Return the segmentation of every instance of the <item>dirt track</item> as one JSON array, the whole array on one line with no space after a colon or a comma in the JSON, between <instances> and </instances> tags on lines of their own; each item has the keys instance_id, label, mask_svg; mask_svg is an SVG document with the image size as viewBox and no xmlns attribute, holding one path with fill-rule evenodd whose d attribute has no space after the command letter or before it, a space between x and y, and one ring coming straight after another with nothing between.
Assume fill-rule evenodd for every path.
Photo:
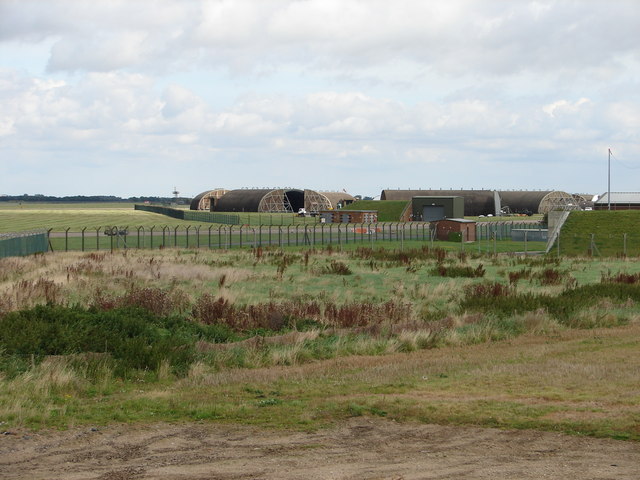
<instances>
[{"instance_id":1,"label":"dirt track","mask_svg":"<svg viewBox=\"0 0 640 480\"><path fill-rule=\"evenodd\" d=\"M0 476L3 480L18 479L88 479L111 480L144 479L398 479L539 479L543 478L580 479L637 479L640 475L640 445L636 443L576 437L541 432L398 424L390 421L356 418L340 427L315 433L270 432L253 428L207 424L155 425L142 427L112 426L96 430L87 428L62 432L31 434L16 432L0 437Z\"/></svg>"}]
</instances>

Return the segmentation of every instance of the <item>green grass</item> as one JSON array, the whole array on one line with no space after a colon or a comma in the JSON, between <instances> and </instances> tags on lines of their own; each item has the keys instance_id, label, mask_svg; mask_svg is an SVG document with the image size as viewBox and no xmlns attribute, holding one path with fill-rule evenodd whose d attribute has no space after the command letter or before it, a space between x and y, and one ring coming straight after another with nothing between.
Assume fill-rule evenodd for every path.
<instances>
[{"instance_id":1,"label":"green grass","mask_svg":"<svg viewBox=\"0 0 640 480\"><path fill-rule=\"evenodd\" d=\"M400 221L401 214L409 203L405 201L381 201L361 200L352 203L345 208L348 210L374 210L378 212L378 222L396 222Z\"/></svg>"},{"instance_id":2,"label":"green grass","mask_svg":"<svg viewBox=\"0 0 640 480\"><path fill-rule=\"evenodd\" d=\"M158 227L166 225L171 227L193 225L209 226L210 224L199 222L187 222L181 221L157 214L133 210L133 204L59 204L0 204L0 233L27 231L41 229L51 229L55 232L63 232L67 229L72 232L80 232L84 227L89 231L108 226L141 226L148 228L154 225Z\"/></svg>"},{"instance_id":3,"label":"green grass","mask_svg":"<svg viewBox=\"0 0 640 480\"><path fill-rule=\"evenodd\" d=\"M409 241L385 249L352 242L339 248L267 248L251 250L176 249L56 254L0 260L0 328L0 419L9 427L43 428L116 422L218 421L312 430L355 416L375 416L397 420L549 430L639 441L637 374L640 362L639 284L610 284L623 271L632 282L640 271L640 262L627 259L566 259L480 254L466 245ZM480 278L447 278L437 274L436 266L485 272ZM106 337L109 341L85 352L81 346ZM510 274L519 273L517 285L508 287ZM134 308L145 308L145 313L125 313ZM496 283L505 289L485 289ZM145 359L134 354L144 350Z\"/></svg>"},{"instance_id":4,"label":"green grass","mask_svg":"<svg viewBox=\"0 0 640 480\"><path fill-rule=\"evenodd\" d=\"M639 400L635 380L640 346L637 327L600 331L583 331L557 336L552 340L542 337L524 337L518 341L494 342L489 349L483 345L446 348L380 357L344 358L297 367L252 369L241 372L215 372L202 369L179 381L170 378L160 383L149 383L147 377L140 376L137 381L91 390L79 376L63 378L60 367L51 366L33 376L31 396L20 390L18 382L6 383L0 397L3 419L10 425L20 424L32 428L52 427L65 428L71 421L76 425L102 425L114 422L201 421L250 424L264 427L315 430L354 416L384 417L392 420L523 429L536 429L618 439L640 440L637 428L638 415L634 407ZM37 375L57 379L56 388L46 391L38 390ZM595 342L597 349L585 348L587 342ZM9 406L16 401L22 402L19 410Z\"/></svg>"},{"instance_id":5,"label":"green grass","mask_svg":"<svg viewBox=\"0 0 640 480\"><path fill-rule=\"evenodd\" d=\"M127 226L131 228L140 227L147 229L154 226L158 229L163 226L174 227L178 226L183 229L187 226L208 228L213 224L205 222L179 220L160 214L134 210L134 204L126 203L75 203L71 204L57 203L28 203L0 202L0 233L50 229L55 232L64 232L67 228L71 232L80 232L84 227L89 231L108 226ZM278 226L314 224L318 223L318 219L311 217L299 217L293 214L274 214L248 213L237 213L240 218L240 225L256 226L261 224Z\"/></svg>"},{"instance_id":6,"label":"green grass","mask_svg":"<svg viewBox=\"0 0 640 480\"><path fill-rule=\"evenodd\" d=\"M627 234L626 243L626 256L640 256L640 211L636 210L616 211L600 211L585 212L579 211L571 212L561 231L560 244L560 251L563 256L618 256L623 255L625 248L624 234ZM592 237L595 247L592 249Z\"/></svg>"}]
</instances>

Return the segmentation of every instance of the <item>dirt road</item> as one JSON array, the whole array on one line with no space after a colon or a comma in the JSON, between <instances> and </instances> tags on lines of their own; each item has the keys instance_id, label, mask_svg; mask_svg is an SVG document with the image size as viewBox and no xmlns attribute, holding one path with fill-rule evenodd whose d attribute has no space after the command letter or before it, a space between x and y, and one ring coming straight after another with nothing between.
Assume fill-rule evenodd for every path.
<instances>
[{"instance_id":1,"label":"dirt road","mask_svg":"<svg viewBox=\"0 0 640 480\"><path fill-rule=\"evenodd\" d=\"M287 480L352 479L543 479L636 479L640 477L640 445L636 443L576 437L550 433L426 425L402 424L378 419L356 418L337 428L313 433L296 433L212 424L196 424L137 426L111 426L98 429L83 428L64 432L31 433L11 432L0 437L0 476L3 480L22 479L87 479L110 480L147 479L283 479Z\"/></svg>"}]
</instances>

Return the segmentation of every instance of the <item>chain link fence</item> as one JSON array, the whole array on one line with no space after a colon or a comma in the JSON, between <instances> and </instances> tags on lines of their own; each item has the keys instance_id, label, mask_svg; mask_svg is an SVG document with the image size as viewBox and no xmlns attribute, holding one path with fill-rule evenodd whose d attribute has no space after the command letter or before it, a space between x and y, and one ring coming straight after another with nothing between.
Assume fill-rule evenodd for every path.
<instances>
[{"instance_id":1,"label":"chain link fence","mask_svg":"<svg viewBox=\"0 0 640 480\"><path fill-rule=\"evenodd\" d=\"M590 257L640 257L640 234L636 233L589 234L578 235L574 234L563 234L561 231L558 237L548 253L559 256Z\"/></svg>"},{"instance_id":2,"label":"chain link fence","mask_svg":"<svg viewBox=\"0 0 640 480\"><path fill-rule=\"evenodd\" d=\"M125 248L147 249L177 247L182 248L199 248L222 249L265 246L319 246L333 244L337 245L354 243L371 244L380 241L408 241L413 240L430 241L434 233L426 222L415 222L405 223L392 223L342 224L268 225L251 226L247 225L223 225L172 227L167 226L139 227L101 227L90 229L85 228L78 232L71 232L69 228L62 232L49 232L52 251L92 251Z\"/></svg>"},{"instance_id":3,"label":"chain link fence","mask_svg":"<svg viewBox=\"0 0 640 480\"><path fill-rule=\"evenodd\" d=\"M415 241L428 242L430 246L437 246L434 225L427 222L381 222L356 224L327 223L290 225L227 225L195 226L111 227L85 228L80 232L71 232L69 228L62 232L50 232L50 242L54 251L85 251L112 250L122 248L147 249L168 248L198 248L221 249L268 246L300 246L347 245L354 244L373 246L378 242L397 242L402 249L404 241ZM518 223L507 230L504 226L491 231L480 224L481 236L471 243L461 237L454 243L460 250L475 251L480 253L519 252L530 253L544 250L546 242L532 241L532 236L514 241L505 233L522 226ZM526 230L532 233L535 229Z\"/></svg>"}]
</instances>

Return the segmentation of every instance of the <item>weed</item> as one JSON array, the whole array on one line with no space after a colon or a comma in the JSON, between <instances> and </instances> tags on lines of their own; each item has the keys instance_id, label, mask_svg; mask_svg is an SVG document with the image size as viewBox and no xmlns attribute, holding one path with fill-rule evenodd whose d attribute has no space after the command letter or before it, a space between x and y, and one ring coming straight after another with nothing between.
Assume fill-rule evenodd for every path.
<instances>
[{"instance_id":1,"label":"weed","mask_svg":"<svg viewBox=\"0 0 640 480\"><path fill-rule=\"evenodd\" d=\"M329 264L322 267L319 272L323 274L348 275L353 274L349 266L343 262L336 260L332 260Z\"/></svg>"},{"instance_id":2,"label":"weed","mask_svg":"<svg viewBox=\"0 0 640 480\"><path fill-rule=\"evenodd\" d=\"M601 283L610 283L633 284L640 283L640 273L634 274L630 274L622 272L613 275L609 272L602 274L601 279Z\"/></svg>"},{"instance_id":3,"label":"weed","mask_svg":"<svg viewBox=\"0 0 640 480\"><path fill-rule=\"evenodd\" d=\"M484 277L486 272L482 264L480 264L475 268L468 266L451 266L447 267L441 263L431 270L431 273L438 276L456 278L454 277L477 278Z\"/></svg>"}]
</instances>

